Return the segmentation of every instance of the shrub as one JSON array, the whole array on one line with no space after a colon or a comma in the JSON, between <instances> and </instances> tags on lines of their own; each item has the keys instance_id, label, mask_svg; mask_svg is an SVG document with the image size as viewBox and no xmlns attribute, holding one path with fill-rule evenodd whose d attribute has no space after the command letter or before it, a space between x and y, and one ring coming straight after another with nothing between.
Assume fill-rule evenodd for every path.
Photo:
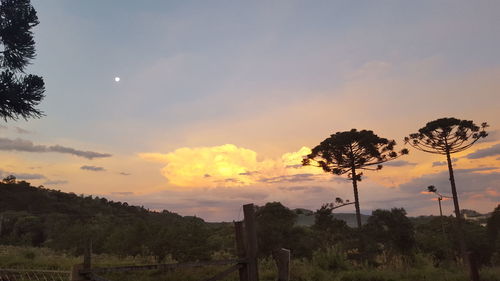
<instances>
[{"instance_id":1,"label":"shrub","mask_svg":"<svg viewBox=\"0 0 500 281\"><path fill-rule=\"evenodd\" d=\"M338 246L334 246L322 250L318 250L313 253L312 264L324 270L344 270L348 268L348 262L345 253Z\"/></svg>"}]
</instances>

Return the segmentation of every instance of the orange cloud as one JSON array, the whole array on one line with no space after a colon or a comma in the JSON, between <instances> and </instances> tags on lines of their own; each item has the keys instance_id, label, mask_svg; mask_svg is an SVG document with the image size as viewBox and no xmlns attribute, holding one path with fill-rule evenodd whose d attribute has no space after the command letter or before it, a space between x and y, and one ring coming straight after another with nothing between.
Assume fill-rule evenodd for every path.
<instances>
[{"instance_id":1,"label":"orange cloud","mask_svg":"<svg viewBox=\"0 0 500 281\"><path fill-rule=\"evenodd\" d=\"M488 188L486 191L486 194L490 196L499 197L500 197L500 191L498 190L496 190L492 188Z\"/></svg>"},{"instance_id":2,"label":"orange cloud","mask_svg":"<svg viewBox=\"0 0 500 281\"><path fill-rule=\"evenodd\" d=\"M227 186L225 187L248 185L259 183L276 182L282 180L310 180L312 175L324 174L318 167L301 167L302 158L311 152L310 148L302 147L299 151L286 153L277 159L267 159L259 161L255 151L230 144L224 145L211 147L181 148L167 154L155 153L147 153L139 154L140 157L146 160L163 162L167 165L161 169L161 173L172 185L184 187L206 187Z\"/></svg>"}]
</instances>

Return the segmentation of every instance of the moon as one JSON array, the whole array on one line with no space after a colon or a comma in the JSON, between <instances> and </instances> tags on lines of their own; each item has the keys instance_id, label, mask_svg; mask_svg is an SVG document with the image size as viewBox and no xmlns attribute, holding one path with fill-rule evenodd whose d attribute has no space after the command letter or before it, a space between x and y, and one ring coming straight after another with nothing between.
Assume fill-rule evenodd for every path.
<instances>
[{"instance_id":1,"label":"moon","mask_svg":"<svg viewBox=\"0 0 500 281\"><path fill-rule=\"evenodd\" d=\"M116 76L114 79L115 82L119 82L120 81L120 77Z\"/></svg>"}]
</instances>

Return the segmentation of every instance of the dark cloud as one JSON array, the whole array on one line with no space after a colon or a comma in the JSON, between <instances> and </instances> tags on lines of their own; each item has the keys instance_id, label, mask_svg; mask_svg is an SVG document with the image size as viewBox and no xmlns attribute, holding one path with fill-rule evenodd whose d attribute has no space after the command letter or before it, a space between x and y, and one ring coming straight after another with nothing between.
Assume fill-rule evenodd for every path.
<instances>
[{"instance_id":1,"label":"dark cloud","mask_svg":"<svg viewBox=\"0 0 500 281\"><path fill-rule=\"evenodd\" d=\"M236 178L227 178L223 180L225 181L223 182L232 183L241 183L241 181Z\"/></svg>"},{"instance_id":2,"label":"dark cloud","mask_svg":"<svg viewBox=\"0 0 500 281\"><path fill-rule=\"evenodd\" d=\"M134 195L134 192L111 192L112 195L123 196L129 196Z\"/></svg>"},{"instance_id":3,"label":"dark cloud","mask_svg":"<svg viewBox=\"0 0 500 281\"><path fill-rule=\"evenodd\" d=\"M282 187L277 187L281 190L286 191L303 191L308 189L310 187L304 186L288 186L290 187L284 186L280 186Z\"/></svg>"},{"instance_id":4,"label":"dark cloud","mask_svg":"<svg viewBox=\"0 0 500 281\"><path fill-rule=\"evenodd\" d=\"M81 166L80 169L85 170L98 172L100 171L104 171L106 170L102 167L99 167L95 166L83 165L85 166Z\"/></svg>"},{"instance_id":5,"label":"dark cloud","mask_svg":"<svg viewBox=\"0 0 500 281\"><path fill-rule=\"evenodd\" d=\"M94 152L92 151L86 151L78 150L71 148L58 145L54 145L56 146L49 146L48 149L49 151L63 153L71 154L77 156L87 158L87 159L100 158L110 157L111 155L112 154Z\"/></svg>"},{"instance_id":6,"label":"dark cloud","mask_svg":"<svg viewBox=\"0 0 500 281\"><path fill-rule=\"evenodd\" d=\"M16 133L21 134L31 134L32 132L28 130L23 129L19 127L14 127L14 128L16 132Z\"/></svg>"},{"instance_id":7,"label":"dark cloud","mask_svg":"<svg viewBox=\"0 0 500 281\"><path fill-rule=\"evenodd\" d=\"M251 200L262 200L268 197L270 195L264 192L259 192L245 191L241 191L233 194L228 195L231 196L233 198L237 198Z\"/></svg>"},{"instance_id":8,"label":"dark cloud","mask_svg":"<svg viewBox=\"0 0 500 281\"><path fill-rule=\"evenodd\" d=\"M13 173L14 176L19 180L30 180L43 179L46 177L43 175L39 174L21 173Z\"/></svg>"},{"instance_id":9,"label":"dark cloud","mask_svg":"<svg viewBox=\"0 0 500 281\"><path fill-rule=\"evenodd\" d=\"M224 178L226 179L218 180L214 180L211 182L218 183L223 183L221 184L228 183L241 183L243 182L236 178Z\"/></svg>"},{"instance_id":10,"label":"dark cloud","mask_svg":"<svg viewBox=\"0 0 500 281\"><path fill-rule=\"evenodd\" d=\"M16 139L0 138L0 150L11 151L36 152L55 152L59 153L70 154L88 159L109 157L112 156L111 154L94 152L92 151L84 151L58 145L49 146L41 145L35 145L31 141L18 138Z\"/></svg>"},{"instance_id":11,"label":"dark cloud","mask_svg":"<svg viewBox=\"0 0 500 281\"><path fill-rule=\"evenodd\" d=\"M404 160L398 160L394 161L390 161L383 164L383 166L391 166L395 167L410 166L414 166L418 164L416 163L411 162Z\"/></svg>"},{"instance_id":12,"label":"dark cloud","mask_svg":"<svg viewBox=\"0 0 500 281\"><path fill-rule=\"evenodd\" d=\"M288 165L284 167L287 168L292 168L297 169L303 167L303 165L299 164L295 164L297 165Z\"/></svg>"},{"instance_id":13,"label":"dark cloud","mask_svg":"<svg viewBox=\"0 0 500 281\"><path fill-rule=\"evenodd\" d=\"M239 175L244 175L249 176L254 175L260 173L257 171L249 171L247 172L239 173Z\"/></svg>"},{"instance_id":14,"label":"dark cloud","mask_svg":"<svg viewBox=\"0 0 500 281\"><path fill-rule=\"evenodd\" d=\"M61 185L69 183L69 181L65 180L48 180L42 184L47 185Z\"/></svg>"},{"instance_id":15,"label":"dark cloud","mask_svg":"<svg viewBox=\"0 0 500 281\"><path fill-rule=\"evenodd\" d=\"M325 191L327 188L320 186L282 186L277 188L283 191L289 191L293 192L300 191L315 193L317 193Z\"/></svg>"},{"instance_id":16,"label":"dark cloud","mask_svg":"<svg viewBox=\"0 0 500 281\"><path fill-rule=\"evenodd\" d=\"M465 157L469 159L475 159L493 156L500 155L500 143L484 149L480 149L475 152L471 153L466 156Z\"/></svg>"},{"instance_id":17,"label":"dark cloud","mask_svg":"<svg viewBox=\"0 0 500 281\"><path fill-rule=\"evenodd\" d=\"M318 186L315 186L311 187L308 191L308 192L315 193L319 193L327 191L328 189L324 187Z\"/></svg>"},{"instance_id":18,"label":"dark cloud","mask_svg":"<svg viewBox=\"0 0 500 281\"><path fill-rule=\"evenodd\" d=\"M220 206L223 202L219 200L209 200L202 199L198 200L194 200L193 203L199 205L210 207L213 207Z\"/></svg>"},{"instance_id":19,"label":"dark cloud","mask_svg":"<svg viewBox=\"0 0 500 281\"><path fill-rule=\"evenodd\" d=\"M119 174L124 176L128 176L132 174L130 173L124 172L120 172Z\"/></svg>"},{"instance_id":20,"label":"dark cloud","mask_svg":"<svg viewBox=\"0 0 500 281\"><path fill-rule=\"evenodd\" d=\"M0 177L5 177L11 175L15 176L17 180L30 180L45 179L46 177L44 175L36 173L23 173L9 172L1 170L0 171Z\"/></svg>"},{"instance_id":21,"label":"dark cloud","mask_svg":"<svg viewBox=\"0 0 500 281\"><path fill-rule=\"evenodd\" d=\"M369 204L376 207L373 209L387 209L389 205L391 209L392 208L398 208L402 207L408 210L414 209L416 204L417 206L426 205L433 205L434 203L430 201L428 196L422 196L416 197L414 194L409 196L402 196L392 197L388 199L368 200Z\"/></svg>"},{"instance_id":22,"label":"dark cloud","mask_svg":"<svg viewBox=\"0 0 500 281\"><path fill-rule=\"evenodd\" d=\"M345 176L339 176L335 175L330 178L330 181L335 183L340 184L351 183L351 179L350 179ZM366 176L363 176L362 179L365 180L369 177Z\"/></svg>"},{"instance_id":23,"label":"dark cloud","mask_svg":"<svg viewBox=\"0 0 500 281\"><path fill-rule=\"evenodd\" d=\"M499 168L493 167L478 167L476 168L458 169L454 169L454 172L457 173L466 173L473 172L488 171L495 170Z\"/></svg>"},{"instance_id":24,"label":"dark cloud","mask_svg":"<svg viewBox=\"0 0 500 281\"><path fill-rule=\"evenodd\" d=\"M432 163L432 167L442 166L446 166L447 165L447 161L437 161ZM456 158L453 158L452 161L452 163L454 163L458 161L460 159Z\"/></svg>"},{"instance_id":25,"label":"dark cloud","mask_svg":"<svg viewBox=\"0 0 500 281\"><path fill-rule=\"evenodd\" d=\"M316 179L317 175L312 174L308 173L307 173L302 174L288 175L274 177L266 178L262 178L258 180L261 182L270 183L291 182L297 182L312 181Z\"/></svg>"},{"instance_id":26,"label":"dark cloud","mask_svg":"<svg viewBox=\"0 0 500 281\"><path fill-rule=\"evenodd\" d=\"M447 165L447 161L437 161L432 163L432 167L443 166Z\"/></svg>"}]
</instances>

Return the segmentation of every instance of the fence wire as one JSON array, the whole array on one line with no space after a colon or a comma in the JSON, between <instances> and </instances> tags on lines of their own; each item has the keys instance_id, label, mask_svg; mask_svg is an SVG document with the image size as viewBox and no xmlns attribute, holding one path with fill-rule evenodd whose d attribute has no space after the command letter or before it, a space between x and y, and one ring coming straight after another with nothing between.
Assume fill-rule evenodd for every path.
<instances>
[{"instance_id":1,"label":"fence wire","mask_svg":"<svg viewBox=\"0 0 500 281\"><path fill-rule=\"evenodd\" d=\"M10 269L0 269L0 281L69 281L71 276L71 271L46 270L32 270Z\"/></svg>"}]
</instances>

